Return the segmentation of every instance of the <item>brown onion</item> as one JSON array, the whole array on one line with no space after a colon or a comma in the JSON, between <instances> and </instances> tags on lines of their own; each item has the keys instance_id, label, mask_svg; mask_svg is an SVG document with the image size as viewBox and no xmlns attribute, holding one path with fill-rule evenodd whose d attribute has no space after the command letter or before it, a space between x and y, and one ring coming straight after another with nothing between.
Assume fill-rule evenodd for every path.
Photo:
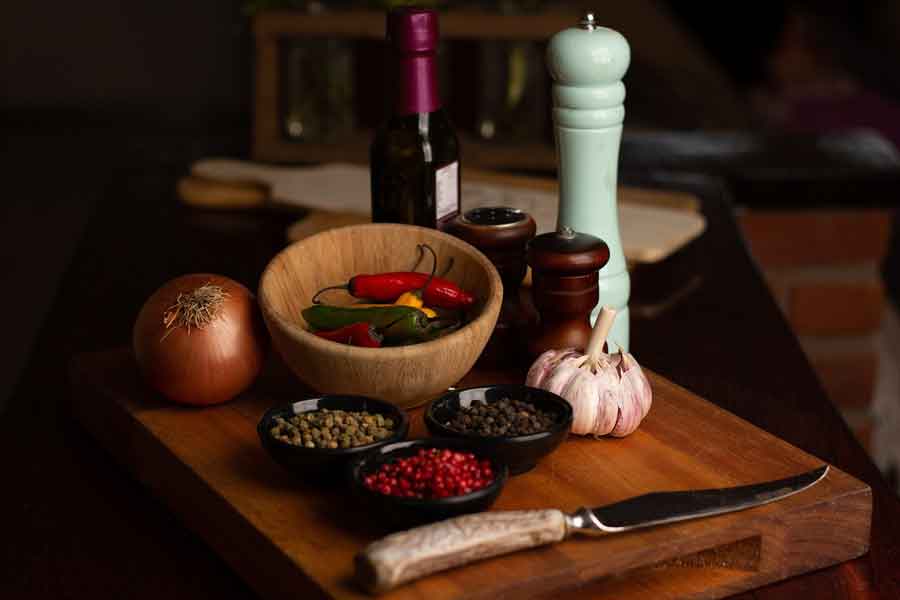
<instances>
[{"instance_id":1,"label":"brown onion","mask_svg":"<svg viewBox=\"0 0 900 600\"><path fill-rule=\"evenodd\" d=\"M258 375L264 359L266 338L254 296L246 287L226 277L212 274L192 274L179 277L166 283L147 300L140 311L133 330L133 349L140 369L151 386L173 401L193 405L211 405L228 401L247 388Z\"/></svg>"}]
</instances>

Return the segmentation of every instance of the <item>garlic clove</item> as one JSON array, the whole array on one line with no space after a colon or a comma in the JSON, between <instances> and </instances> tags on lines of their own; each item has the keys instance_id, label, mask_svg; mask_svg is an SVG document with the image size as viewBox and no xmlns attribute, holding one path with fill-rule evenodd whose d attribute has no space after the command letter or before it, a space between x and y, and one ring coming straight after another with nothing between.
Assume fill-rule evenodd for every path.
<instances>
[{"instance_id":1,"label":"garlic clove","mask_svg":"<svg viewBox=\"0 0 900 600\"><path fill-rule=\"evenodd\" d=\"M562 395L573 408L573 420L571 430L576 435L587 435L595 432L595 422L598 416L598 409L602 409L596 400L597 388L595 377L583 369L579 369L570 380L563 391Z\"/></svg>"},{"instance_id":2,"label":"garlic clove","mask_svg":"<svg viewBox=\"0 0 900 600\"><path fill-rule=\"evenodd\" d=\"M622 358L622 381L625 389L629 390L633 399L640 407L640 419L643 419L648 413L652 404L652 390L650 386L649 381L638 363L630 353L625 353Z\"/></svg>"},{"instance_id":3,"label":"garlic clove","mask_svg":"<svg viewBox=\"0 0 900 600\"><path fill-rule=\"evenodd\" d=\"M640 407L636 400L628 392L623 389L621 393L616 398L618 410L618 414L616 422L614 426L609 433L615 437L624 437L636 430L641 421Z\"/></svg>"},{"instance_id":4,"label":"garlic clove","mask_svg":"<svg viewBox=\"0 0 900 600\"><path fill-rule=\"evenodd\" d=\"M595 390L591 401L595 403L596 407L595 421L589 433L597 437L609 434L614 428L617 422L620 411L617 399L621 396L621 384L616 370L609 369L601 371L592 376L594 381Z\"/></svg>"},{"instance_id":5,"label":"garlic clove","mask_svg":"<svg viewBox=\"0 0 900 600\"><path fill-rule=\"evenodd\" d=\"M544 382L542 386L544 389L561 396L566 399L572 404L571 399L565 396L564 391L571 381L573 377L581 372L578 363L580 359L576 357L562 359L556 366L551 374Z\"/></svg>"},{"instance_id":6,"label":"garlic clove","mask_svg":"<svg viewBox=\"0 0 900 600\"><path fill-rule=\"evenodd\" d=\"M561 362L547 382L546 389L558 394L567 400L573 408L573 419L572 432L579 435L589 435L600 436L608 434L616 424L618 409L616 397L620 395L620 383L617 371L613 369L603 369L594 374L587 368L580 367L582 356L576 355Z\"/></svg>"},{"instance_id":7,"label":"garlic clove","mask_svg":"<svg viewBox=\"0 0 900 600\"><path fill-rule=\"evenodd\" d=\"M526 378L526 385L538 388L542 388L548 377L554 370L559 363L564 359L577 354L576 349L570 348L571 349L553 350L549 350L541 354L528 371Z\"/></svg>"}]
</instances>

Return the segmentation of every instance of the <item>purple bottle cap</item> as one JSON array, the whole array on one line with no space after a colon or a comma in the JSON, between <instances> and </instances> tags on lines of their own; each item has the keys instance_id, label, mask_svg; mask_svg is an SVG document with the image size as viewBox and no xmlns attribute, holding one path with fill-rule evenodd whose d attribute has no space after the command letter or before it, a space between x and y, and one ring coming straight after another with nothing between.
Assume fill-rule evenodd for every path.
<instances>
[{"instance_id":1,"label":"purple bottle cap","mask_svg":"<svg viewBox=\"0 0 900 600\"><path fill-rule=\"evenodd\" d=\"M439 39L438 13L430 9L405 7L393 10L388 13L387 20L387 38L394 49L402 53L427 53L436 51Z\"/></svg>"}]
</instances>

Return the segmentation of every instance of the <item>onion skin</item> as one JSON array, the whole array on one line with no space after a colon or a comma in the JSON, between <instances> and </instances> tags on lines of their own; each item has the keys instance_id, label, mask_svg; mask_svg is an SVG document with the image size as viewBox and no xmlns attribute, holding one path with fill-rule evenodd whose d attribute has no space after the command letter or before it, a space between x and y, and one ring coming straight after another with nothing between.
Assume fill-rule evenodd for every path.
<instances>
[{"instance_id":1,"label":"onion skin","mask_svg":"<svg viewBox=\"0 0 900 600\"><path fill-rule=\"evenodd\" d=\"M186 405L205 406L219 404L230 400L249 386L261 370L266 350L266 336L254 295L243 285L226 277L212 274L190 274L171 280L158 289L143 305L135 322L132 339L134 353L141 372L152 387L172 401ZM221 287L227 295L217 315L202 328L177 326L167 329L163 321L165 312L174 305L179 293L188 293L207 284Z\"/></svg>"}]
</instances>

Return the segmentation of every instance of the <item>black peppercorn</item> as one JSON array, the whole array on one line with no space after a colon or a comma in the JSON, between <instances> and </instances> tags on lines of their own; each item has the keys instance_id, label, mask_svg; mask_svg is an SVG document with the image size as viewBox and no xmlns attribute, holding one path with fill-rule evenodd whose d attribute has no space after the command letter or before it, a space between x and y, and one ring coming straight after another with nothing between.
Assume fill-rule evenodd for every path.
<instances>
[{"instance_id":1,"label":"black peppercorn","mask_svg":"<svg viewBox=\"0 0 900 600\"><path fill-rule=\"evenodd\" d=\"M512 400L508 398L503 398L490 404L480 400L473 401L468 407L463 407L444 425L453 430L462 433L468 433L486 437L527 435L549 430L555 420L554 413L542 410L530 403L519 400Z\"/></svg>"}]
</instances>

